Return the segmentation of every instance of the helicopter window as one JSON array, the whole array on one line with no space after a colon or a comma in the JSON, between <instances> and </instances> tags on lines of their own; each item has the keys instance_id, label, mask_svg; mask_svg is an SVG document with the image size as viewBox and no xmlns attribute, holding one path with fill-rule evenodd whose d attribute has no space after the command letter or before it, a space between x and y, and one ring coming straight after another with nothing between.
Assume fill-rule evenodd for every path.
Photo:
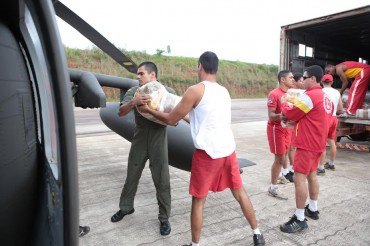
<instances>
[{"instance_id":1,"label":"helicopter window","mask_svg":"<svg viewBox=\"0 0 370 246\"><path fill-rule=\"evenodd\" d=\"M21 24L21 29L26 45L28 53L30 58L28 64L32 69L30 78L34 83L34 91L37 92L38 106L37 110L38 114L38 124L39 140L43 145L44 155L52 171L54 178L58 180L59 178L59 170L58 141L57 134L58 124L56 120L55 107L54 101L55 101L53 90L51 83L52 83L42 44L33 19L27 7L25 9L25 14L24 23Z\"/></svg>"}]
</instances>

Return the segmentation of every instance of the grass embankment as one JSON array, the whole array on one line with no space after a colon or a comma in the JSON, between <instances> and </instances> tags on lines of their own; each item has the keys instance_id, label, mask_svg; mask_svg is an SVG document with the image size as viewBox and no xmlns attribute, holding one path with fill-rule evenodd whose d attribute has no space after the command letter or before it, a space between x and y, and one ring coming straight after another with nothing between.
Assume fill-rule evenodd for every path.
<instances>
[{"instance_id":1,"label":"grass embankment","mask_svg":"<svg viewBox=\"0 0 370 246\"><path fill-rule=\"evenodd\" d=\"M232 98L253 98L266 97L269 91L276 87L278 67L275 65L255 64L236 61L231 61L221 60L219 66L218 77L218 82L226 87L229 91ZM158 78L160 82L175 89L179 95L183 94L187 87L198 82L196 69L198 58L179 57L159 55L149 55L144 52L130 51L122 51L138 64L144 61L153 61L158 67ZM136 79L136 75L130 73L118 64L101 50L96 48L85 50L66 48L68 63L69 68L83 70L110 75ZM109 100L118 100L119 96L119 90L107 87L103 89Z\"/></svg>"}]
</instances>

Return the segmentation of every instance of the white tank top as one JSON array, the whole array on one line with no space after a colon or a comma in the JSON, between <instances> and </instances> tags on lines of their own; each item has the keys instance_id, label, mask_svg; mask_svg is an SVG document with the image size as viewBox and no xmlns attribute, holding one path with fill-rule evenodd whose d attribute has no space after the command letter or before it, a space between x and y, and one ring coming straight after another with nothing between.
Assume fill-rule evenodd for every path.
<instances>
[{"instance_id":1,"label":"white tank top","mask_svg":"<svg viewBox=\"0 0 370 246\"><path fill-rule=\"evenodd\" d=\"M333 102L334 106L333 116L336 116L337 109L339 101L339 100L341 96L338 90L335 89L330 87L326 87L322 89L325 94L329 97L332 102Z\"/></svg>"},{"instance_id":2,"label":"white tank top","mask_svg":"<svg viewBox=\"0 0 370 246\"><path fill-rule=\"evenodd\" d=\"M214 82L204 81L202 83L205 87L203 95L198 105L190 111L189 117L192 137L195 147L195 148L204 150L212 159L215 159L228 156L235 151L235 143L233 133L231 129L231 101L230 96L226 88Z\"/></svg>"}]
</instances>

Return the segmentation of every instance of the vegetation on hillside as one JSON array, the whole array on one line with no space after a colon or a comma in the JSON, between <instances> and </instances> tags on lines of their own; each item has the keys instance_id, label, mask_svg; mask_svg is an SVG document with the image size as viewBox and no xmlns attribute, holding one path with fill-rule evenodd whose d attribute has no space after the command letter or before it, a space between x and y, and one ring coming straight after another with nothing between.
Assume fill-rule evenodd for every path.
<instances>
[{"instance_id":1,"label":"vegetation on hillside","mask_svg":"<svg viewBox=\"0 0 370 246\"><path fill-rule=\"evenodd\" d=\"M217 78L219 83L225 86L229 91L232 98L248 98L265 97L269 91L276 87L276 77L278 70L277 65L254 64L237 61L232 61L220 60L219 69ZM153 61L158 67L158 78L160 82L175 89L179 95L183 94L187 87L198 82L197 72L196 71L198 59L196 58L165 56L160 54L150 55L143 52L121 50L126 54L135 62L138 64L144 61ZM68 63L69 68L83 70L116 76L136 79L136 75L129 72L118 64L112 59L98 48L83 50L78 49L66 48ZM120 94L118 89L108 88L103 88L108 98L114 99L118 99Z\"/></svg>"}]
</instances>

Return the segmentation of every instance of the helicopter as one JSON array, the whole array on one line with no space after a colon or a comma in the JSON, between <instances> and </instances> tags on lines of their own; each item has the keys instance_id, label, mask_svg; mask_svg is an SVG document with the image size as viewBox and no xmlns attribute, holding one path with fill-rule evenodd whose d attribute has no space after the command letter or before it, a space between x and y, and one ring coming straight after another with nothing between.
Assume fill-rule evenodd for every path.
<instances>
[{"instance_id":1,"label":"helicopter","mask_svg":"<svg viewBox=\"0 0 370 246\"><path fill-rule=\"evenodd\" d=\"M68 69L66 56L57 26L56 15L68 23L128 71L136 75L137 65L91 26L61 2L57 0L5 0L0 2L0 157L0 242L1 246L14 245L78 245L79 205L76 134L73 107L90 108L100 108L100 117L109 128L127 140L132 141L135 127L134 115L132 111L124 117L118 117L119 102L107 102L101 86L107 86L121 89L121 101L129 88L138 85L138 80L76 70ZM195 149L191 138L190 127L185 121L180 121L178 126L167 126L169 165L190 172L192 155Z\"/></svg>"},{"instance_id":2,"label":"helicopter","mask_svg":"<svg viewBox=\"0 0 370 246\"><path fill-rule=\"evenodd\" d=\"M76 137L73 110L73 99L76 107L89 108L101 108L100 114L103 121L107 126L128 140L132 139L135 125L133 113L121 118L117 115L119 103L106 103L106 98L101 86L120 87L123 96L128 89L138 84L136 80L68 69L66 57L56 20L56 15L75 28L127 70L136 74L137 66L134 62L71 10L59 1L41 0L37 1L27 0L5 0L0 3L0 141L1 145L0 152L0 245L78 245L79 203ZM184 122L175 127L168 127L169 157L171 165L184 170L190 170L191 156L194 149L191 138L189 126ZM179 144L176 139L179 134L184 136Z\"/></svg>"}]
</instances>

